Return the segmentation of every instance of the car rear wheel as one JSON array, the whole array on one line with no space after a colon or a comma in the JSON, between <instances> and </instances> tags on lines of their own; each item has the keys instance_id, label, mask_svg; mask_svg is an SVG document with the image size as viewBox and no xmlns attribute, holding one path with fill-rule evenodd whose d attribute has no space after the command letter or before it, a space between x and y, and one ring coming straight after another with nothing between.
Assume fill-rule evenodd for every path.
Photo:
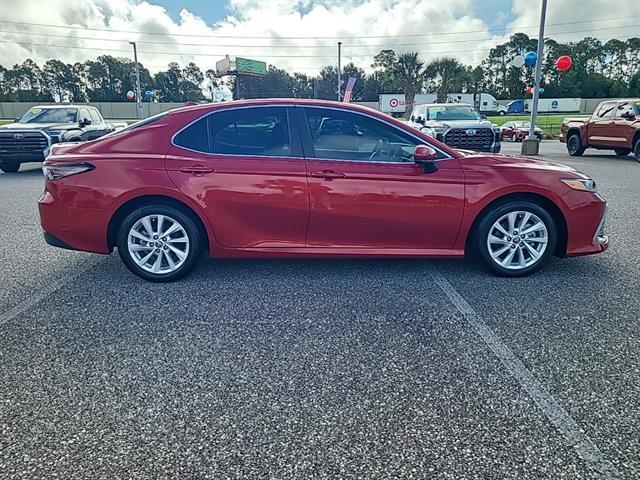
<instances>
[{"instance_id":1,"label":"car rear wheel","mask_svg":"<svg viewBox=\"0 0 640 480\"><path fill-rule=\"evenodd\" d=\"M201 256L203 248L202 236L197 226L191 217L177 208L165 205L152 205L139 208L130 213L121 223L117 236L118 252L124 264L135 274L147 280L155 282L168 282L176 280L187 274L194 268Z\"/></svg>"},{"instance_id":2,"label":"car rear wheel","mask_svg":"<svg viewBox=\"0 0 640 480\"><path fill-rule=\"evenodd\" d=\"M5 173L13 173L18 172L19 168L20 168L20 164L16 162L0 162L0 170L4 172Z\"/></svg>"},{"instance_id":3,"label":"car rear wheel","mask_svg":"<svg viewBox=\"0 0 640 480\"><path fill-rule=\"evenodd\" d=\"M640 162L640 140L639 138L635 145L634 150L634 155L637 161Z\"/></svg>"},{"instance_id":4,"label":"car rear wheel","mask_svg":"<svg viewBox=\"0 0 640 480\"><path fill-rule=\"evenodd\" d=\"M620 148L614 150L616 155L619 156L623 157L628 155L631 151L631 149L625 149L627 148L621 149Z\"/></svg>"},{"instance_id":5,"label":"car rear wheel","mask_svg":"<svg viewBox=\"0 0 640 480\"><path fill-rule=\"evenodd\" d=\"M579 133L573 133L568 137L567 142L567 150L570 156L582 156L585 150L584 145L583 147Z\"/></svg>"},{"instance_id":6,"label":"car rear wheel","mask_svg":"<svg viewBox=\"0 0 640 480\"><path fill-rule=\"evenodd\" d=\"M553 219L547 211L537 204L529 201L513 201L497 206L486 214L479 224L475 236L476 248L488 268L501 275L514 277L528 275L540 269L554 253L556 244L557 232Z\"/></svg>"}]
</instances>

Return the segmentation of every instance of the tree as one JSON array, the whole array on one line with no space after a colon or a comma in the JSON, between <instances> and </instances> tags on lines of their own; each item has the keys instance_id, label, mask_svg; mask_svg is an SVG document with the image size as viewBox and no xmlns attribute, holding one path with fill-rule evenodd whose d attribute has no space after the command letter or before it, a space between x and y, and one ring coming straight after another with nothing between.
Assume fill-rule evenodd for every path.
<instances>
[{"instance_id":1,"label":"tree","mask_svg":"<svg viewBox=\"0 0 640 480\"><path fill-rule=\"evenodd\" d=\"M424 77L423 73L424 64L419 58L417 52L402 53L398 57L392 68L392 72L395 83L402 88L405 96L405 115L410 115L413 109L416 93L420 91L424 83Z\"/></svg>"},{"instance_id":2,"label":"tree","mask_svg":"<svg viewBox=\"0 0 640 480\"><path fill-rule=\"evenodd\" d=\"M443 57L432 60L425 68L424 73L425 77L433 82L437 95L437 102L445 102L449 93L454 92L461 91L463 86L465 73L466 73L465 67L453 57Z\"/></svg>"}]
</instances>

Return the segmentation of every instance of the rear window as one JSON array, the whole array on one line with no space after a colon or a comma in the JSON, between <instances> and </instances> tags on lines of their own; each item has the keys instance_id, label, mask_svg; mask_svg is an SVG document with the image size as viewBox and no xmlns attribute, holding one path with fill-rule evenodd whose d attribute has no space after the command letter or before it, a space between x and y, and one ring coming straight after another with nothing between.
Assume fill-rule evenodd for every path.
<instances>
[{"instance_id":1,"label":"rear window","mask_svg":"<svg viewBox=\"0 0 640 480\"><path fill-rule=\"evenodd\" d=\"M117 136L131 131L136 129L141 128L154 123L163 119L169 115L168 111L161 113L134 123L124 128L110 133L100 138Z\"/></svg>"}]
</instances>

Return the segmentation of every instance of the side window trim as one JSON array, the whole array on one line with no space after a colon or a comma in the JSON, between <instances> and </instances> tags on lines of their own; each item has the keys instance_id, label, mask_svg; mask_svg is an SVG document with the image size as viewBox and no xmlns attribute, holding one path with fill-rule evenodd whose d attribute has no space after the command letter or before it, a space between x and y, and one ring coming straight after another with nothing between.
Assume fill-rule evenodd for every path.
<instances>
[{"instance_id":1,"label":"side window trim","mask_svg":"<svg viewBox=\"0 0 640 480\"><path fill-rule=\"evenodd\" d=\"M304 154L306 159L315 160L343 162L350 162L360 164L364 164L409 165L415 164L415 162L402 162L366 161L326 158L315 156L315 149L314 149L306 113L307 105L296 105L296 110L301 111L298 115L298 123L302 136L302 142ZM348 109L342 109L328 106L310 105L309 108L319 108L329 110L335 110L339 112L347 112L356 115L360 115L381 122L397 131L414 139L421 144L428 145L444 157L433 160L437 162L451 159L452 157L429 142L406 131L387 121L365 113Z\"/></svg>"},{"instance_id":2,"label":"side window trim","mask_svg":"<svg viewBox=\"0 0 640 480\"><path fill-rule=\"evenodd\" d=\"M257 105L233 106L226 108L222 108L207 112L187 124L181 128L172 135L170 143L174 147L190 151L215 157L225 156L273 159L277 158L292 159L304 159L304 156L299 133L299 125L293 125L296 119L292 111L292 105L286 104L272 104L268 105ZM210 123L216 113L229 112L229 111L256 108L267 108L269 107L279 107L284 108L287 116L291 155L276 156L248 154L234 154L216 153L209 151L205 151L196 150L176 144L175 139L180 133L199 121L206 118L207 127L207 131L210 132ZM213 149L212 147L210 135L208 135L209 150Z\"/></svg>"}]
</instances>

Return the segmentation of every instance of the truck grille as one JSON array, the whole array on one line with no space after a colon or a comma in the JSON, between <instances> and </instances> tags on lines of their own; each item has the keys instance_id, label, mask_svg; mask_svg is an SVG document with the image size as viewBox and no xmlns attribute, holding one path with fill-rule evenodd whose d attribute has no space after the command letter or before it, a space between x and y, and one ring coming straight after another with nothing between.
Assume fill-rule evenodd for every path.
<instances>
[{"instance_id":1,"label":"truck grille","mask_svg":"<svg viewBox=\"0 0 640 480\"><path fill-rule=\"evenodd\" d=\"M21 154L30 154L41 153L47 148L48 144L47 138L41 133L36 131L32 132L0 131L0 158L2 155Z\"/></svg>"},{"instance_id":2,"label":"truck grille","mask_svg":"<svg viewBox=\"0 0 640 480\"><path fill-rule=\"evenodd\" d=\"M461 128L454 128L446 132L444 136L444 143L452 147L457 148L475 150L489 150L494 142L494 134L492 129L488 128L469 128L465 129Z\"/></svg>"}]
</instances>

